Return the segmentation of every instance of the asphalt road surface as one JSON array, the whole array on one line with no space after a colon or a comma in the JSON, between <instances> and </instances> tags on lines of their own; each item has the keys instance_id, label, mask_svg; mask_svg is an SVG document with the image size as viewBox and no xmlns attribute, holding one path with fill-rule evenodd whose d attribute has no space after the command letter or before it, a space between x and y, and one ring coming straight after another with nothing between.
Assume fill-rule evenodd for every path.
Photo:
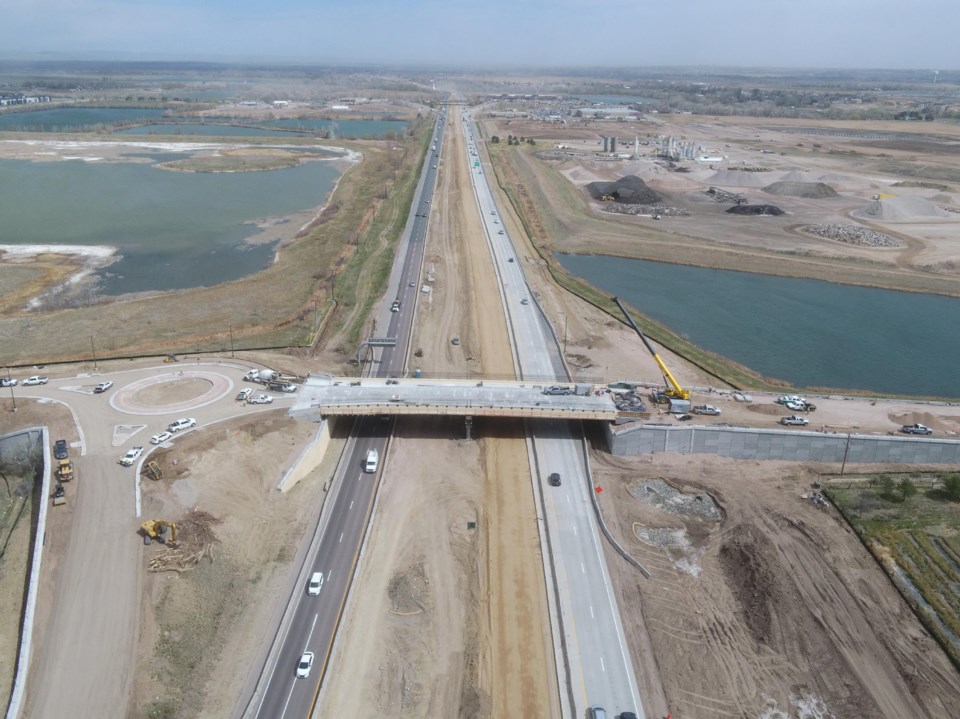
<instances>
[{"instance_id":1,"label":"asphalt road surface","mask_svg":"<svg viewBox=\"0 0 960 719\"><path fill-rule=\"evenodd\" d=\"M324 582L319 596L306 595L306 584L295 589L300 595L281 643L275 664L266 670L266 682L245 715L269 719L309 716L319 691L370 515L392 423L366 417L356 421L346 453L332 485L335 495L327 503L320 539L306 576L313 572L324 572ZM378 336L396 338L396 346L383 348L376 359L372 374L381 377L401 376L404 370L416 296L418 290L430 206L435 186L445 118L443 112L434 135L436 149L428 152L413 209L397 256L403 256L403 263L395 265L389 284L392 290L382 314L389 316L377 325L387 329L378 331ZM314 652L315 662L309 678L296 678L296 665L305 651ZM376 449L382 462L375 474L365 473L362 468L370 449ZM389 311L394 299L399 300L399 311Z\"/></svg>"},{"instance_id":2,"label":"asphalt road surface","mask_svg":"<svg viewBox=\"0 0 960 719\"><path fill-rule=\"evenodd\" d=\"M530 422L538 462L551 557L554 568L568 670L567 685L575 717L585 716L588 706L602 706L609 716L617 716L624 710L643 715L632 663L609 578L590 496L591 489L584 463L581 426L575 422ZM501 282L502 294L512 330L518 365L523 379L567 380L556 339L523 276L522 265L503 225L481 166L473 167L478 158L470 154L476 143L469 121L465 120L469 164L477 200ZM561 487L549 487L546 477L555 472L561 474Z\"/></svg>"}]
</instances>

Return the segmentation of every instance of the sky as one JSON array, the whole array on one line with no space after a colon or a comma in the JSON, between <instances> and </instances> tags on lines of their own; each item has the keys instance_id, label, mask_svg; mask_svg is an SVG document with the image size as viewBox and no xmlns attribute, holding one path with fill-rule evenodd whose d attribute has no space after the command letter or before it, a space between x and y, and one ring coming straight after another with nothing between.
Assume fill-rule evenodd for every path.
<instances>
[{"instance_id":1,"label":"sky","mask_svg":"<svg viewBox=\"0 0 960 719\"><path fill-rule=\"evenodd\" d=\"M276 61L349 64L426 65L468 67L674 66L679 65L819 68L957 69L956 37L960 22L960 2L953 0L619 0L272 0L0 0L3 31L2 56L31 58L52 53L67 58L170 60Z\"/></svg>"}]
</instances>

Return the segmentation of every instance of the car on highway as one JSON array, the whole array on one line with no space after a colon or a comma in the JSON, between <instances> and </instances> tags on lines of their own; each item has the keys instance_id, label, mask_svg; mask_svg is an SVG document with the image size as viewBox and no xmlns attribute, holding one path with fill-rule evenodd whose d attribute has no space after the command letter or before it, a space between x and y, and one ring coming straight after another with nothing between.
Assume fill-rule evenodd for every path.
<instances>
[{"instance_id":1,"label":"car on highway","mask_svg":"<svg viewBox=\"0 0 960 719\"><path fill-rule=\"evenodd\" d=\"M787 426L805 426L809 424L808 420L806 418L795 415L784 417L780 419L780 424Z\"/></svg>"},{"instance_id":2,"label":"car on highway","mask_svg":"<svg viewBox=\"0 0 960 719\"><path fill-rule=\"evenodd\" d=\"M314 661L314 654L308 651L303 653L297 665L296 674L297 678L305 678L309 677Z\"/></svg>"},{"instance_id":3,"label":"car on highway","mask_svg":"<svg viewBox=\"0 0 960 719\"><path fill-rule=\"evenodd\" d=\"M309 580L307 588L307 594L313 596L319 595L322 588L324 577L322 572L314 572Z\"/></svg>"},{"instance_id":4,"label":"car on highway","mask_svg":"<svg viewBox=\"0 0 960 719\"><path fill-rule=\"evenodd\" d=\"M398 312L400 311L401 303L399 299L395 299L397 300L394 300L391 306L391 312Z\"/></svg>"},{"instance_id":5,"label":"car on highway","mask_svg":"<svg viewBox=\"0 0 960 719\"><path fill-rule=\"evenodd\" d=\"M67 459L69 454L67 443L65 439L59 439L55 441L54 450L54 457L58 460Z\"/></svg>"},{"instance_id":6,"label":"car on highway","mask_svg":"<svg viewBox=\"0 0 960 719\"><path fill-rule=\"evenodd\" d=\"M247 401L248 404L268 404L272 403L274 398L272 396L265 394L259 394L261 395L251 396Z\"/></svg>"},{"instance_id":7,"label":"car on highway","mask_svg":"<svg viewBox=\"0 0 960 719\"><path fill-rule=\"evenodd\" d=\"M499 229L501 230L498 230L498 234L500 235L504 235L505 233L503 229Z\"/></svg>"},{"instance_id":8,"label":"car on highway","mask_svg":"<svg viewBox=\"0 0 960 719\"><path fill-rule=\"evenodd\" d=\"M515 258L511 257L507 259L509 263L513 263Z\"/></svg>"},{"instance_id":9,"label":"car on highway","mask_svg":"<svg viewBox=\"0 0 960 719\"><path fill-rule=\"evenodd\" d=\"M32 376L22 381L22 386L27 386L44 385L48 383L48 377L44 376Z\"/></svg>"},{"instance_id":10,"label":"car on highway","mask_svg":"<svg viewBox=\"0 0 960 719\"><path fill-rule=\"evenodd\" d=\"M169 440L173 437L172 433L168 431L161 431L151 437L150 442L155 445L159 445Z\"/></svg>"},{"instance_id":11,"label":"car on highway","mask_svg":"<svg viewBox=\"0 0 960 719\"><path fill-rule=\"evenodd\" d=\"M253 392L253 388L244 388L236 395L235 400L239 402L242 402L247 400Z\"/></svg>"},{"instance_id":12,"label":"car on highway","mask_svg":"<svg viewBox=\"0 0 960 719\"><path fill-rule=\"evenodd\" d=\"M460 338L455 336L451 340L451 344L455 346L457 346L461 344L461 342Z\"/></svg>"},{"instance_id":13,"label":"car on highway","mask_svg":"<svg viewBox=\"0 0 960 719\"><path fill-rule=\"evenodd\" d=\"M125 467L128 467L134 464L140 457L143 453L144 449L142 446L135 446L129 450L118 460L121 465Z\"/></svg>"},{"instance_id":14,"label":"car on highway","mask_svg":"<svg viewBox=\"0 0 960 719\"><path fill-rule=\"evenodd\" d=\"M409 287L415 287L415 283L414 281L410 281L408 284Z\"/></svg>"},{"instance_id":15,"label":"car on highway","mask_svg":"<svg viewBox=\"0 0 960 719\"><path fill-rule=\"evenodd\" d=\"M180 418L169 424L167 430L174 433L195 427L197 423L194 418Z\"/></svg>"},{"instance_id":16,"label":"car on highway","mask_svg":"<svg viewBox=\"0 0 960 719\"><path fill-rule=\"evenodd\" d=\"M18 380L15 378L2 378L0 381L0 387L12 387L18 385Z\"/></svg>"},{"instance_id":17,"label":"car on highway","mask_svg":"<svg viewBox=\"0 0 960 719\"><path fill-rule=\"evenodd\" d=\"M94 393L101 393L105 392L114 386L114 382L110 381L104 381L96 385L93 390Z\"/></svg>"},{"instance_id":18,"label":"car on highway","mask_svg":"<svg viewBox=\"0 0 960 719\"><path fill-rule=\"evenodd\" d=\"M523 305L529 305L529 299L527 298L523 298L520 303Z\"/></svg>"},{"instance_id":19,"label":"car on highway","mask_svg":"<svg viewBox=\"0 0 960 719\"><path fill-rule=\"evenodd\" d=\"M929 435L933 433L932 429L922 424L916 423L918 424L906 425L901 427L900 431L907 434L922 435Z\"/></svg>"},{"instance_id":20,"label":"car on highway","mask_svg":"<svg viewBox=\"0 0 960 719\"><path fill-rule=\"evenodd\" d=\"M548 485L556 487L561 486L561 477L559 473L551 473L548 478Z\"/></svg>"}]
</instances>

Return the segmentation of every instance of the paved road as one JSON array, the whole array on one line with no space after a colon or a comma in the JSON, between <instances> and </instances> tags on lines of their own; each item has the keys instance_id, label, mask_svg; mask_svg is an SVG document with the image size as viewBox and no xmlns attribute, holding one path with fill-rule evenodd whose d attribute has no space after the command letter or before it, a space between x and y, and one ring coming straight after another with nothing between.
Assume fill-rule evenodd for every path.
<instances>
[{"instance_id":1,"label":"paved road","mask_svg":"<svg viewBox=\"0 0 960 719\"><path fill-rule=\"evenodd\" d=\"M530 421L538 461L546 524L550 539L550 558L554 567L568 670L568 684L573 717L584 716L588 707L598 705L605 708L609 717L624 711L632 711L643 717L634 671L611 587L590 497L590 488L582 450L582 428L577 423ZM567 379L556 341L524 278L521 258L517 257L489 188L482 166L474 167L480 156L470 154L477 150L471 125L468 119L463 120L468 139L466 160L470 165L476 196L502 285L502 293L513 334L517 362L523 379ZM547 477L554 472L561 474L561 487L549 487Z\"/></svg>"},{"instance_id":2,"label":"paved road","mask_svg":"<svg viewBox=\"0 0 960 719\"><path fill-rule=\"evenodd\" d=\"M15 396L61 401L73 411L81 438L70 450L78 478L65 487L73 510L70 540L61 561L51 611L31 665L24 716L41 719L60 719L66 716L112 716L129 700L140 602L140 575L143 571L142 542L135 532L138 527L136 469L118 466L116 459L134 444L153 449L148 438L182 415L196 417L200 433L213 422L257 411L257 407L239 405L233 398L246 368L239 363L184 363L99 375L51 379L48 385L14 388ZM213 389L201 399L175 407L141 406L131 405L126 387L147 382L179 379L180 373L205 377ZM93 394L93 387L105 378L115 381L115 387L103 394ZM274 404L261 406L267 409L288 404L291 397L278 396Z\"/></svg>"},{"instance_id":3,"label":"paved road","mask_svg":"<svg viewBox=\"0 0 960 719\"><path fill-rule=\"evenodd\" d=\"M301 576L316 572L324 572L323 588L318 596L306 595L306 585L294 589L300 596L293 609L293 615L282 637L275 664L266 669L266 682L245 715L271 719L309 716L319 691L370 515L379 475L364 473L361 469L369 449L375 449L384 458L392 423L366 418L356 422L346 451L332 486L334 494L327 501L316 552ZM399 252L404 262L396 264L390 280L387 306L381 314L377 336L396 338L397 346L380 350L372 370L376 377L400 376L404 370L419 281L430 206L434 190L445 121L441 116L435 135L436 157L430 152L425 163L415 202ZM296 665L304 651L314 652L315 664L307 679L296 679ZM394 298L400 301L399 312L388 310Z\"/></svg>"}]
</instances>

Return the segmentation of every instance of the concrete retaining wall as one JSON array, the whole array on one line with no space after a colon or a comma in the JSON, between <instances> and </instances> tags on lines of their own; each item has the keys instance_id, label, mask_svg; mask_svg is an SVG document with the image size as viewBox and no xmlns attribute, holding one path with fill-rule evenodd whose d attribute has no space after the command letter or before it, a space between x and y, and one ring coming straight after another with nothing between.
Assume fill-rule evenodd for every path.
<instances>
[{"instance_id":1,"label":"concrete retaining wall","mask_svg":"<svg viewBox=\"0 0 960 719\"><path fill-rule=\"evenodd\" d=\"M960 441L923 437L832 434L795 430L781 430L723 427L639 425L626 428L606 425L606 437L609 450L613 455L627 456L660 452L687 454L709 453L738 459L839 462L859 463L954 464L960 464Z\"/></svg>"}]
</instances>

